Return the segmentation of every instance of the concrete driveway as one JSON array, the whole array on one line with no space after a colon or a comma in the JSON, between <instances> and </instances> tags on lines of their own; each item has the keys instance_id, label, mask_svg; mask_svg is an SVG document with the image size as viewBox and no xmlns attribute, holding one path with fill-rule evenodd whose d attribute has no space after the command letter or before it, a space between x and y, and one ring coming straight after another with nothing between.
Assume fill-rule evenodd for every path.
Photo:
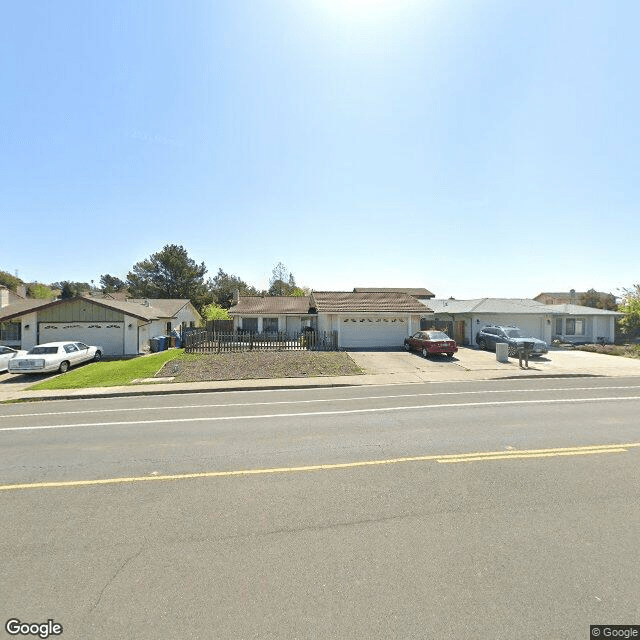
<instances>
[{"instance_id":1,"label":"concrete driveway","mask_svg":"<svg viewBox=\"0 0 640 640\"><path fill-rule=\"evenodd\" d=\"M453 379L463 378L465 373L474 372L485 373L487 378L527 374L540 375L640 376L640 359L635 359L571 350L566 351L552 349L546 356L530 359L528 370L520 370L517 359L509 358L508 364L497 362L495 353L461 346L458 351L451 360L437 355L426 359L416 353L404 351L400 349L375 351L365 350L348 351L351 357L367 374L413 374L423 379L446 379L447 374Z\"/></svg>"}]
</instances>

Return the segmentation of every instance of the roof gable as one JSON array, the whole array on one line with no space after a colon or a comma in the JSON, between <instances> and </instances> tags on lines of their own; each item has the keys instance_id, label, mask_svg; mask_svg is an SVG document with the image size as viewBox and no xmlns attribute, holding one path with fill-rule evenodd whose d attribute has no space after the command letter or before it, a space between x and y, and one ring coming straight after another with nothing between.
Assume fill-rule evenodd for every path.
<instances>
[{"instance_id":1,"label":"roof gable","mask_svg":"<svg viewBox=\"0 0 640 640\"><path fill-rule=\"evenodd\" d=\"M312 306L315 306L318 312L332 313L349 312L392 312L425 313L430 310L425 305L406 293L398 292L318 292L314 291L311 295L312 301Z\"/></svg>"},{"instance_id":2,"label":"roof gable","mask_svg":"<svg viewBox=\"0 0 640 640\"><path fill-rule=\"evenodd\" d=\"M305 315L310 313L311 302L309 296L239 296L237 303L230 308L229 314L254 314L263 315L267 314L282 315Z\"/></svg>"}]
</instances>

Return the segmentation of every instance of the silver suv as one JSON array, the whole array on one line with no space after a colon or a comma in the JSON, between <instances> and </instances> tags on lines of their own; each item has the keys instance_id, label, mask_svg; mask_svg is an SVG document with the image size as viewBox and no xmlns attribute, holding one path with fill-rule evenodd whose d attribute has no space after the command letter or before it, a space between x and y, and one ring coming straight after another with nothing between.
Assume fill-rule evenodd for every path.
<instances>
[{"instance_id":1,"label":"silver suv","mask_svg":"<svg viewBox=\"0 0 640 640\"><path fill-rule=\"evenodd\" d=\"M518 354L518 349L525 343L533 343L530 354L536 356L547 354L548 350L547 343L534 337L529 337L520 329L514 326L507 326L487 325L480 330L476 335L476 343L482 349L491 350L495 351L497 343L504 343L508 344L508 355L515 358Z\"/></svg>"}]
</instances>

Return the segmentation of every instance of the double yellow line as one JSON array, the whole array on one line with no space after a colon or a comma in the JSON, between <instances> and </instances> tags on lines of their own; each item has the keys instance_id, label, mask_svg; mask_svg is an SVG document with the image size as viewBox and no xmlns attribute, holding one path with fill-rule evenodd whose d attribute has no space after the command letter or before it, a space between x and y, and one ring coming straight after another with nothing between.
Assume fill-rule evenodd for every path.
<instances>
[{"instance_id":1,"label":"double yellow line","mask_svg":"<svg viewBox=\"0 0 640 640\"><path fill-rule=\"evenodd\" d=\"M503 460L542 458L627 452L630 448L640 448L640 442L633 443L598 445L558 448L480 452L457 454L442 454L340 463L310 465L302 466L205 472L165 475L155 475L84 480L12 484L0 485L0 491L55 488L61 488L163 481L260 475L344 469L429 461L443 464Z\"/></svg>"}]
</instances>

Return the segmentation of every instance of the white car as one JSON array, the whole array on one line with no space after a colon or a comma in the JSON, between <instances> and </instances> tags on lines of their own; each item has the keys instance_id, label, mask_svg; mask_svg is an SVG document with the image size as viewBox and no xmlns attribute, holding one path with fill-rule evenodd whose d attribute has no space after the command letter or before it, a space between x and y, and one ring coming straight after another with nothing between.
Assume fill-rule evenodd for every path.
<instances>
[{"instance_id":1,"label":"white car","mask_svg":"<svg viewBox=\"0 0 640 640\"><path fill-rule=\"evenodd\" d=\"M0 372L7 371L8 367L8 361L14 357L19 356L26 355L27 352L23 350L16 350L12 348L5 346L0 345Z\"/></svg>"},{"instance_id":2,"label":"white car","mask_svg":"<svg viewBox=\"0 0 640 640\"><path fill-rule=\"evenodd\" d=\"M54 342L34 346L26 355L15 357L9 360L8 372L13 374L36 373L41 373L57 371L64 373L72 366L92 360L97 361L101 359L103 349L99 346L89 346L80 342Z\"/></svg>"}]
</instances>

